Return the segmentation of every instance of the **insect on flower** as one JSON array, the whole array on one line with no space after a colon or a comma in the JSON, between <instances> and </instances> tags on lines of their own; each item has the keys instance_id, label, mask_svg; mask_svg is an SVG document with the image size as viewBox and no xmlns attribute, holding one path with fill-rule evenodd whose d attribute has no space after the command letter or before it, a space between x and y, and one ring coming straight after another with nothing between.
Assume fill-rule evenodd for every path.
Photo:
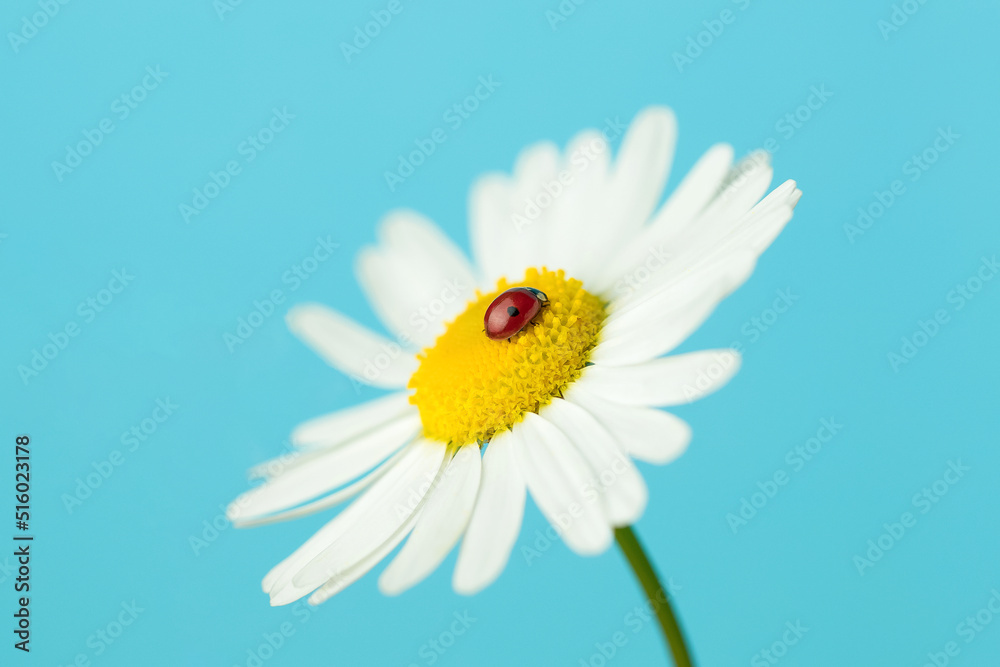
<instances>
[{"instance_id":1,"label":"insect on flower","mask_svg":"<svg viewBox=\"0 0 1000 667\"><path fill-rule=\"evenodd\" d=\"M499 295L487 308L484 318L484 329L488 337L493 340L499 340L508 339L525 328L548 302L546 294L538 289L527 287L516 287L508 290Z\"/></svg>"}]
</instances>

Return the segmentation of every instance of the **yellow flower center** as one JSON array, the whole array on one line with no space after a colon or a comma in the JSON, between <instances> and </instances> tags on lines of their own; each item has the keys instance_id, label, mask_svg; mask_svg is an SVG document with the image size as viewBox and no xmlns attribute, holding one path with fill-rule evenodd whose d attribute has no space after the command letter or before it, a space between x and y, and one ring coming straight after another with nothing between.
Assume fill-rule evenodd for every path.
<instances>
[{"instance_id":1,"label":"yellow flower center","mask_svg":"<svg viewBox=\"0 0 1000 667\"><path fill-rule=\"evenodd\" d=\"M508 284L505 278L500 280L495 291L488 294L477 293L477 298L447 328L434 345L420 353L420 364L407 385L416 391L409 400L419 408L425 437L456 445L486 441L521 420L526 411L536 412L577 379L596 343L605 314L605 302L583 289L580 280L566 278L564 272L529 268L522 282ZM499 294L510 288L520 286L535 288L545 293L549 301L527 326L508 340L490 340L484 330L484 316L487 308Z\"/></svg>"}]
</instances>

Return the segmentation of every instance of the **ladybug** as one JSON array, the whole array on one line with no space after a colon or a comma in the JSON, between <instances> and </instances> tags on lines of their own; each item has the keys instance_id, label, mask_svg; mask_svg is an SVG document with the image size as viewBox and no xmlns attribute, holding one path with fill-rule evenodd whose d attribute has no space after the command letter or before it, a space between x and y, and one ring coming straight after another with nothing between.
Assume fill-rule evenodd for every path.
<instances>
[{"instance_id":1,"label":"ladybug","mask_svg":"<svg viewBox=\"0 0 1000 667\"><path fill-rule=\"evenodd\" d=\"M515 287L507 290L498 296L487 308L484 317L484 324L486 335L493 340L508 339L526 327L544 306L548 304L547 296L539 290L527 287Z\"/></svg>"}]
</instances>

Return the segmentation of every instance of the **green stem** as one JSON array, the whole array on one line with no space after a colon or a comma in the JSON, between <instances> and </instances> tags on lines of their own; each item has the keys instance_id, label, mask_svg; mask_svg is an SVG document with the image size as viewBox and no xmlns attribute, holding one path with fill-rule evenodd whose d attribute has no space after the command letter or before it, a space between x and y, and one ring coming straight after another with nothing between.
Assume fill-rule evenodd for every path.
<instances>
[{"instance_id":1,"label":"green stem","mask_svg":"<svg viewBox=\"0 0 1000 667\"><path fill-rule=\"evenodd\" d=\"M683 635L677 619L670 605L669 595L660 582L656 573L645 553L641 544L630 527L615 528L615 537L622 551L632 568L657 616L662 631L670 649L676 667L692 667L693 663L685 643Z\"/></svg>"}]
</instances>

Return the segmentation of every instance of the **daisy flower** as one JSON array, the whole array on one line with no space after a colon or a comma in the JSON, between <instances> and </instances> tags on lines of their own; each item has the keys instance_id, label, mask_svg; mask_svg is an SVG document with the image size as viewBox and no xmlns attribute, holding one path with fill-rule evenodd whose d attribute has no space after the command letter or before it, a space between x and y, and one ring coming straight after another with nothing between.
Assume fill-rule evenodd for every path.
<instances>
[{"instance_id":1,"label":"daisy flower","mask_svg":"<svg viewBox=\"0 0 1000 667\"><path fill-rule=\"evenodd\" d=\"M765 195L773 177L767 152L756 152L734 164L732 146L711 146L661 206L676 141L676 122L670 109L651 106L635 117L612 161L608 135L584 130L562 151L549 142L530 146L519 155L512 174L483 175L471 189L469 211L471 260L428 219L412 211L391 212L380 224L377 244L359 253L356 277L390 336L369 330L323 304L296 305L286 316L290 329L330 365L358 381L393 392L376 400L307 421L292 432L295 453L250 471L265 481L233 501L228 512L235 525L246 526L293 518L355 500L263 578L263 588L275 606L309 596L309 603L320 604L365 574L402 544L378 580L384 594L399 594L427 577L460 542L452 586L462 594L476 593L500 576L516 543L528 493L570 549L584 556L604 552L616 536L634 566L638 545L629 529L646 508L647 489L632 460L664 465L678 457L690 442L691 429L684 421L660 408L689 403L722 387L737 371L741 361L735 350L712 350L665 356L701 325L720 301L750 277L758 258L790 219L801 193L790 180Z\"/></svg>"}]
</instances>

